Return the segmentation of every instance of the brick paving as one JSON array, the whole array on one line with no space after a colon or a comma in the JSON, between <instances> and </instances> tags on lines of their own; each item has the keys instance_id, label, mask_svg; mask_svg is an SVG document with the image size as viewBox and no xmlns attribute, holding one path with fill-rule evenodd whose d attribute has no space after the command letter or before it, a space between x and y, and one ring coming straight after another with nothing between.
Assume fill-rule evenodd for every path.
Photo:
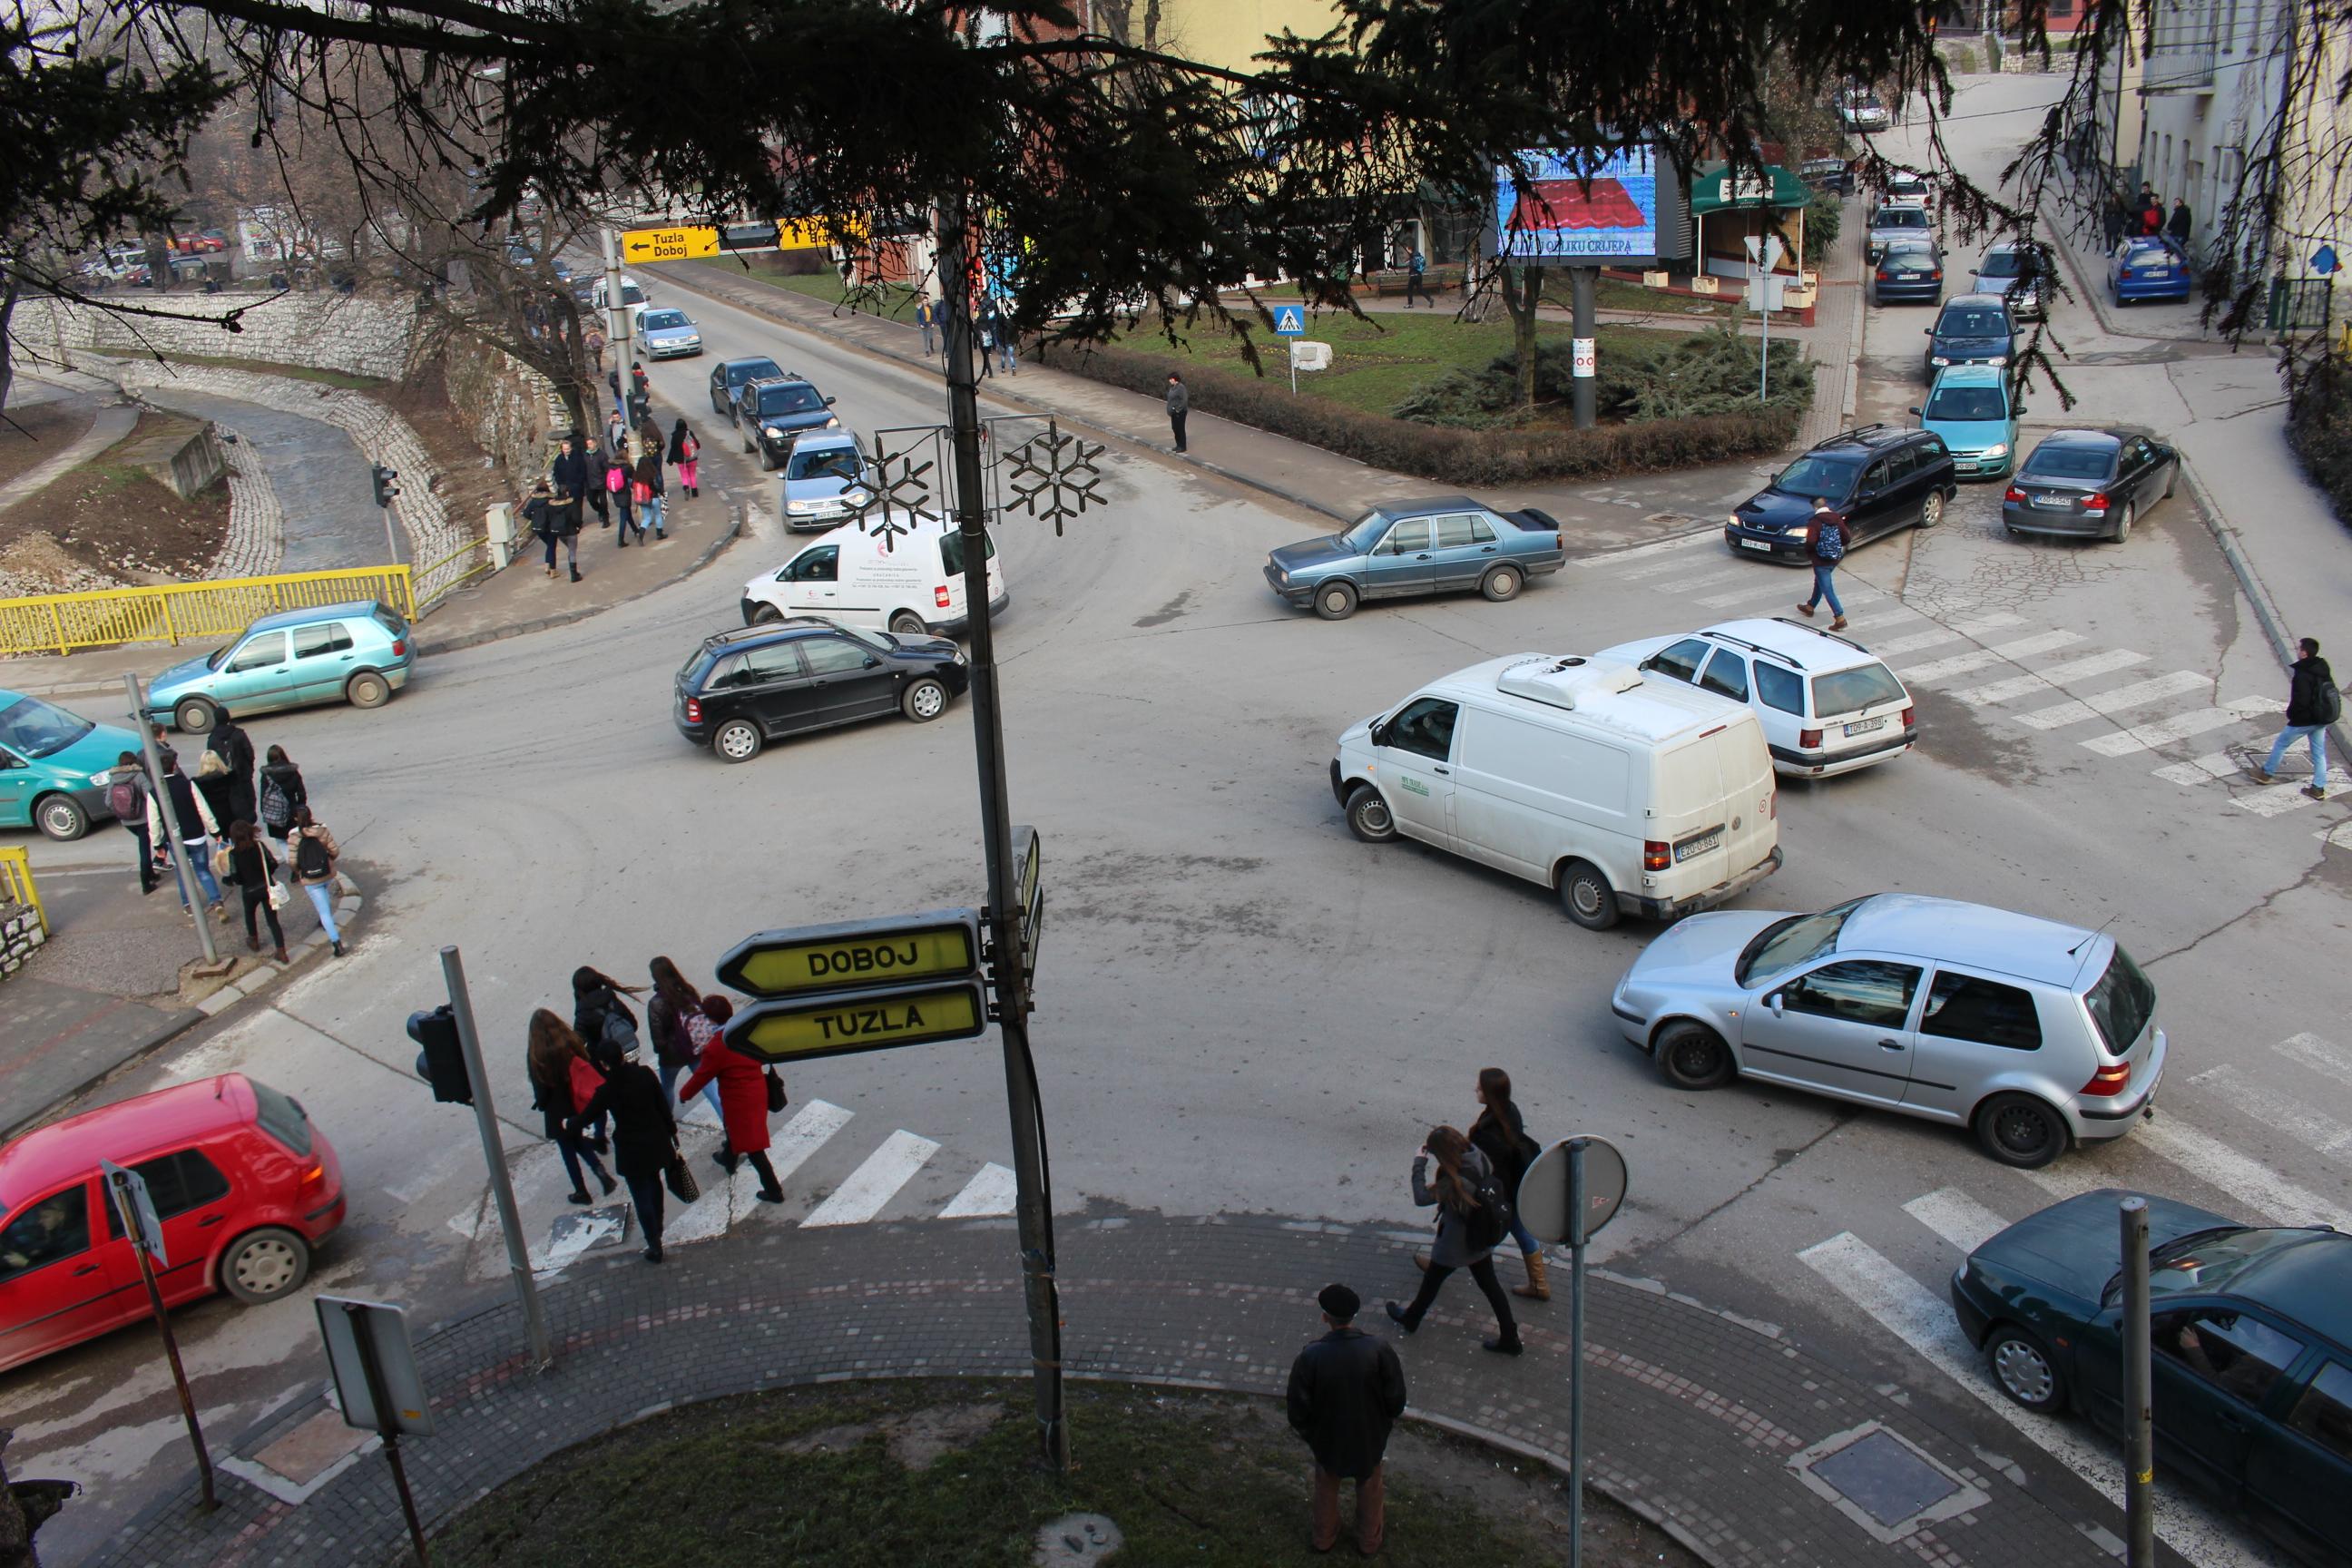
<instances>
[{"instance_id":1,"label":"brick paving","mask_svg":"<svg viewBox=\"0 0 2352 1568\"><path fill-rule=\"evenodd\" d=\"M677 1250L656 1269L627 1249L580 1264L543 1298L559 1352L543 1373L526 1364L518 1309L500 1303L423 1337L417 1349L434 1402L435 1433L403 1448L428 1530L554 1452L662 1409L745 1391L888 1376L1024 1376L1029 1365L1011 1221L897 1223L821 1232L777 1228ZM2093 1532L2116 1524L2088 1486L2015 1442L2015 1433L1918 1391L1867 1384L1781 1335L1624 1279L1594 1279L1588 1313L1587 1437L1591 1484L1665 1526L1719 1568L1880 1564L1914 1558L1935 1564L2103 1564L2110 1559ZM1374 1331L1391 1332L1378 1303L1412 1289L1411 1239L1379 1229L1254 1217L1183 1220L1139 1215L1060 1222L1066 1359L1072 1376L1278 1395L1292 1355L1318 1331L1311 1293L1336 1278L1361 1290ZM370 1451L296 1506L225 1474L216 1514L197 1513L194 1479L121 1531L90 1561L142 1568L390 1563L405 1557L404 1531L383 1462ZM1564 1468L1569 1389L1564 1263L1549 1306L1522 1303L1527 1355L1507 1362L1477 1348L1491 1322L1469 1280L1456 1279L1403 1352L1415 1417ZM1882 1543L1790 1468L1802 1451L1873 1426L1889 1432L1990 1500ZM248 1458L325 1409L323 1394L284 1408L225 1447Z\"/></svg>"}]
</instances>

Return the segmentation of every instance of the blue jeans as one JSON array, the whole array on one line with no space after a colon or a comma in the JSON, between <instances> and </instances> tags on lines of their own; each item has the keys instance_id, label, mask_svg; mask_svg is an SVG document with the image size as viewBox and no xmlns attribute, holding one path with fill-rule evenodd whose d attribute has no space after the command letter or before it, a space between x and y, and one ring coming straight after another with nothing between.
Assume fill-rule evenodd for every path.
<instances>
[{"instance_id":1,"label":"blue jeans","mask_svg":"<svg viewBox=\"0 0 2352 1568\"><path fill-rule=\"evenodd\" d=\"M665 1099L672 1107L674 1113L677 1106L675 1084L677 1079L686 1070L683 1065L664 1065L659 1069L659 1077ZM715 1080L705 1084L702 1097L723 1123L724 1119Z\"/></svg>"},{"instance_id":2,"label":"blue jeans","mask_svg":"<svg viewBox=\"0 0 2352 1568\"><path fill-rule=\"evenodd\" d=\"M2298 726L2287 725L2277 736L2263 771L2275 773L2288 749L2300 738L2307 742L2314 763L2313 786L2324 794L2326 787L2326 727L2323 725Z\"/></svg>"},{"instance_id":3,"label":"blue jeans","mask_svg":"<svg viewBox=\"0 0 2352 1568\"><path fill-rule=\"evenodd\" d=\"M649 527L658 534L664 531L666 514L666 498L658 493L648 498L640 507L641 525Z\"/></svg>"},{"instance_id":4,"label":"blue jeans","mask_svg":"<svg viewBox=\"0 0 2352 1568\"><path fill-rule=\"evenodd\" d=\"M204 893L206 904L219 903L222 900L221 889L209 865L210 840L192 840L184 845L190 869ZM180 887L183 910L189 909L188 889L183 881Z\"/></svg>"},{"instance_id":5,"label":"blue jeans","mask_svg":"<svg viewBox=\"0 0 2352 1568\"><path fill-rule=\"evenodd\" d=\"M339 942L341 939L338 926L334 919L335 887L332 882L302 885L317 914L321 930L331 942Z\"/></svg>"},{"instance_id":6,"label":"blue jeans","mask_svg":"<svg viewBox=\"0 0 2352 1568\"><path fill-rule=\"evenodd\" d=\"M1814 587L1812 595L1807 603L1809 607L1819 605L1825 598L1835 617L1843 618L1843 611L1833 587L1834 563L1817 562L1812 564Z\"/></svg>"},{"instance_id":7,"label":"blue jeans","mask_svg":"<svg viewBox=\"0 0 2352 1568\"><path fill-rule=\"evenodd\" d=\"M1514 1211L1510 1224L1510 1235L1526 1257L1534 1257L1540 1249L1538 1242L1526 1227L1522 1219Z\"/></svg>"}]
</instances>

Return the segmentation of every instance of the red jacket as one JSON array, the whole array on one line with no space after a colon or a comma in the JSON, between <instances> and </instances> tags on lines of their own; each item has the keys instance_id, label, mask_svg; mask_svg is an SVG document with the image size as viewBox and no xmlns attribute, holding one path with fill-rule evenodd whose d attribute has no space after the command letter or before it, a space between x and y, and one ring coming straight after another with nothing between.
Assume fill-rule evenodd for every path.
<instances>
[{"instance_id":1,"label":"red jacket","mask_svg":"<svg viewBox=\"0 0 2352 1568\"><path fill-rule=\"evenodd\" d=\"M761 1063L726 1046L723 1037L714 1036L704 1048L697 1071L678 1087L678 1102L687 1103L715 1078L718 1085L724 1130L730 1152L737 1155L770 1148L766 1085Z\"/></svg>"}]
</instances>

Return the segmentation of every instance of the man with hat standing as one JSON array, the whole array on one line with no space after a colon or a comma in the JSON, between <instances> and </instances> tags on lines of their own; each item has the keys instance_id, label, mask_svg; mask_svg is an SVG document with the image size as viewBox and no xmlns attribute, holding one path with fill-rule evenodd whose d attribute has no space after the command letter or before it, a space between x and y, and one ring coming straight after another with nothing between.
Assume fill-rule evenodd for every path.
<instances>
[{"instance_id":1,"label":"man with hat standing","mask_svg":"<svg viewBox=\"0 0 2352 1568\"><path fill-rule=\"evenodd\" d=\"M1408 1392L1394 1345L1353 1327L1361 1301L1345 1284L1331 1284L1317 1297L1328 1332L1302 1350L1291 1367L1286 1397L1289 1423L1307 1443L1314 1457L1311 1547L1318 1552L1330 1551L1339 1536L1339 1497L1343 1478L1356 1481L1356 1535L1359 1552L1370 1558L1380 1551L1384 1531L1384 1448L1394 1424L1405 1408Z\"/></svg>"}]
</instances>

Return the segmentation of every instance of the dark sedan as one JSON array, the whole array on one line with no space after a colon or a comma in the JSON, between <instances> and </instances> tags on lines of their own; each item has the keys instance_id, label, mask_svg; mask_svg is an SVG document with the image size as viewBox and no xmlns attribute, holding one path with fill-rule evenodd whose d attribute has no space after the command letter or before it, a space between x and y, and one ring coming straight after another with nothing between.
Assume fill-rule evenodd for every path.
<instances>
[{"instance_id":1,"label":"dark sedan","mask_svg":"<svg viewBox=\"0 0 2352 1568\"><path fill-rule=\"evenodd\" d=\"M709 391L714 413L732 419L737 393L750 382L782 377L785 374L774 360L765 357L748 357L725 360L713 366L709 376Z\"/></svg>"},{"instance_id":2,"label":"dark sedan","mask_svg":"<svg viewBox=\"0 0 2352 1568\"><path fill-rule=\"evenodd\" d=\"M709 745L724 762L741 763L756 755L769 741L895 713L919 723L934 720L968 687L969 671L960 647L950 639L858 631L818 616L777 620L709 637L691 654L676 679L673 716L680 733L694 745Z\"/></svg>"},{"instance_id":3,"label":"dark sedan","mask_svg":"<svg viewBox=\"0 0 2352 1568\"><path fill-rule=\"evenodd\" d=\"M1874 270L1873 300L1879 305L1899 302L1937 304L1942 299L1944 285L1944 258L1931 239L1901 239L1889 244Z\"/></svg>"},{"instance_id":4,"label":"dark sedan","mask_svg":"<svg viewBox=\"0 0 2352 1568\"><path fill-rule=\"evenodd\" d=\"M1732 511L1726 522L1726 545L1734 554L1798 564L1811 562L1813 500L1825 499L1844 521L1850 549L1906 526L1937 527L1957 489L1955 463L1941 439L1932 432L1874 424L1842 433L1815 446Z\"/></svg>"},{"instance_id":5,"label":"dark sedan","mask_svg":"<svg viewBox=\"0 0 2352 1568\"><path fill-rule=\"evenodd\" d=\"M1935 324L1925 331L1929 340L1923 366L1923 380L1932 384L1937 371L1949 365L1978 363L2006 369L2016 350L2016 327L2002 296L1991 294L1963 294L1947 301Z\"/></svg>"},{"instance_id":6,"label":"dark sedan","mask_svg":"<svg viewBox=\"0 0 2352 1568\"><path fill-rule=\"evenodd\" d=\"M2115 430L2079 429L2053 432L2040 442L2017 472L2003 497L2002 521L2009 533L2101 538L2119 543L2127 537L2137 518L2173 493L2179 474L2177 449L2151 438Z\"/></svg>"},{"instance_id":7,"label":"dark sedan","mask_svg":"<svg viewBox=\"0 0 2352 1568\"><path fill-rule=\"evenodd\" d=\"M1539 510L1496 511L1465 496L1381 504L1341 531L1270 551L1265 574L1272 590L1295 606L1312 605L1322 618L1337 620L1351 615L1361 600L1475 590L1493 602L1513 599L1529 576L1560 570L1566 557L1559 523Z\"/></svg>"},{"instance_id":8,"label":"dark sedan","mask_svg":"<svg viewBox=\"0 0 2352 1568\"><path fill-rule=\"evenodd\" d=\"M2352 1551L2352 1238L2327 1228L2256 1228L2185 1204L2148 1197L2155 1434L2158 1464L2245 1508L2259 1527L2311 1563L2342 1563ZM2039 1412L2075 1408L2112 1432L2123 1429L2120 1237L2116 1204L2128 1194L2106 1190L2065 1200L2002 1230L1974 1250L1951 1279L1950 1295L1962 1333L1984 1353L1995 1383L2015 1403Z\"/></svg>"}]
</instances>

